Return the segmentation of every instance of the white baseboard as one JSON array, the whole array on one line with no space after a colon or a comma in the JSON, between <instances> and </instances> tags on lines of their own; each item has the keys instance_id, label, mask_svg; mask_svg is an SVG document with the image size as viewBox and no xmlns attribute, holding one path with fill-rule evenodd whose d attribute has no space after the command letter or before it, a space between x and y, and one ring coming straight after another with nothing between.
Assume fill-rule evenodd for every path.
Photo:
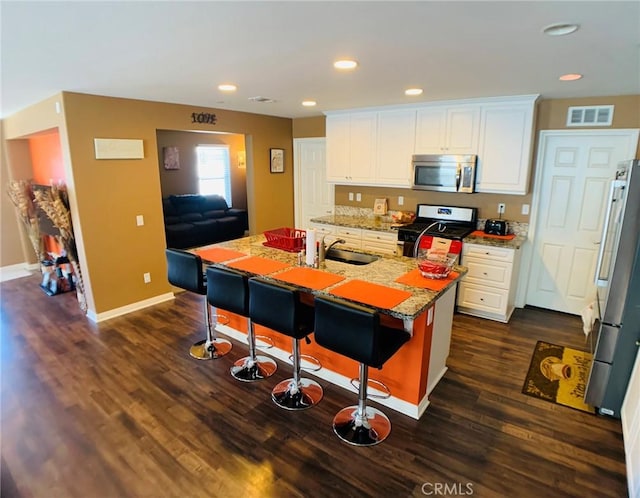
<instances>
[{"instance_id":1,"label":"white baseboard","mask_svg":"<svg viewBox=\"0 0 640 498\"><path fill-rule=\"evenodd\" d=\"M419 419L429 405L428 395L427 394L417 406L393 396L385 399L374 398L373 401L415 419ZM351 379L330 370L325 366L317 371L304 370L304 375L310 375L314 376L350 391L354 396L354 405L357 404L357 392L350 383ZM289 357L291 353L275 347L269 348L262 348L259 340L257 340L257 348L261 354L267 354L280 360L286 363L290 363ZM247 343L247 334L225 325L218 325L217 330L229 337L245 344ZM376 391L370 388L371 393ZM304 360L301 365L304 367Z\"/></svg>"},{"instance_id":2,"label":"white baseboard","mask_svg":"<svg viewBox=\"0 0 640 498\"><path fill-rule=\"evenodd\" d=\"M87 313L87 317L91 320L96 323L100 322L120 316L139 310L174 299L174 294L170 292L141 301L107 311L103 312L97 314L90 309Z\"/></svg>"},{"instance_id":3,"label":"white baseboard","mask_svg":"<svg viewBox=\"0 0 640 498\"><path fill-rule=\"evenodd\" d=\"M35 270L39 268L39 264L31 265L27 264L29 263L19 263L17 264L0 267L0 282L31 276L33 274L28 270ZM35 266L35 268L31 268L31 266Z\"/></svg>"}]
</instances>

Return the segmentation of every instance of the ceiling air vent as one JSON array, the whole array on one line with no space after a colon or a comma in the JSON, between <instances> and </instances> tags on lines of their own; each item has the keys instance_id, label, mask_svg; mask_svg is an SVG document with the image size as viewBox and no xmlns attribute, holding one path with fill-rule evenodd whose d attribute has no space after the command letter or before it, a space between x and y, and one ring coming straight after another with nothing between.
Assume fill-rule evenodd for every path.
<instances>
[{"instance_id":1,"label":"ceiling air vent","mask_svg":"<svg viewBox=\"0 0 640 498\"><path fill-rule=\"evenodd\" d=\"M581 106L569 107L567 117L566 127L591 126L611 126L613 117L614 109L614 105L606 105L602 106Z\"/></svg>"},{"instance_id":2,"label":"ceiling air vent","mask_svg":"<svg viewBox=\"0 0 640 498\"><path fill-rule=\"evenodd\" d=\"M269 98L260 96L256 96L254 97L250 97L248 100L255 102L264 103L272 103L276 102L276 100Z\"/></svg>"}]
</instances>

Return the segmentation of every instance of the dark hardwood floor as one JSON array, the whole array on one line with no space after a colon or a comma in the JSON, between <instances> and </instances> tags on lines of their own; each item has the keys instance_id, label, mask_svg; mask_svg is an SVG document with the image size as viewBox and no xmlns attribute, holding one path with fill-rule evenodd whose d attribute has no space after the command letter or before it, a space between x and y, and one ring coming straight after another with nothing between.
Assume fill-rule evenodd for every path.
<instances>
[{"instance_id":1,"label":"dark hardwood floor","mask_svg":"<svg viewBox=\"0 0 640 498\"><path fill-rule=\"evenodd\" d=\"M332 434L331 419L341 407L355 403L356 395L321 381L326 393L322 403L310 410L292 413L278 408L270 400L270 388L290 373L290 367L281 363L274 377L261 383L245 384L233 380L228 373L232 361L246 354L246 346L236 343L228 357L204 362L189 358L189 345L204 335L200 297L183 292L173 301L95 325L82 315L72 294L49 297L40 290L36 276L0 283L2 307L1 329L1 497L6 498L216 497L449 496L526 497L530 496L621 497L627 495L621 427L617 420L581 412L522 395L521 389L537 339L581 349L586 347L579 318L537 309L517 310L508 325L456 314L448 371L432 394L430 407L419 422L383 407L394 425L389 440L373 448L355 448L342 443Z\"/></svg>"}]
</instances>

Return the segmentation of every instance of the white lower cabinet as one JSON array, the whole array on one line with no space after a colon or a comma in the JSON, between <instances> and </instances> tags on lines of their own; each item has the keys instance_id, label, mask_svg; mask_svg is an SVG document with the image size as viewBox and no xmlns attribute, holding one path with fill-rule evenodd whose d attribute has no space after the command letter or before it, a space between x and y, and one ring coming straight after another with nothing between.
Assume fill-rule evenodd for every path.
<instances>
[{"instance_id":1,"label":"white lower cabinet","mask_svg":"<svg viewBox=\"0 0 640 498\"><path fill-rule=\"evenodd\" d=\"M463 243L462 265L468 267L468 272L460 282L457 303L459 312L491 319L507 323L514 309L515 295L517 287L517 278L520 254L516 249L488 246L477 244Z\"/></svg>"},{"instance_id":2,"label":"white lower cabinet","mask_svg":"<svg viewBox=\"0 0 640 498\"><path fill-rule=\"evenodd\" d=\"M316 229L319 234L326 234L325 242L327 246L336 239L343 239L346 243L335 246L338 248L343 248L361 250L367 250L384 254L388 254L392 255L396 254L397 240L397 232L388 232L356 228L341 226L318 223L311 223L310 226Z\"/></svg>"},{"instance_id":3,"label":"white lower cabinet","mask_svg":"<svg viewBox=\"0 0 640 498\"><path fill-rule=\"evenodd\" d=\"M385 254L396 255L397 241L398 236L396 232L391 233L371 230L362 229L362 249L378 252Z\"/></svg>"},{"instance_id":4,"label":"white lower cabinet","mask_svg":"<svg viewBox=\"0 0 640 498\"><path fill-rule=\"evenodd\" d=\"M362 249L362 230L360 229L346 227L340 226L335 226L335 237L338 239L342 239L346 242L339 246L343 248Z\"/></svg>"}]
</instances>

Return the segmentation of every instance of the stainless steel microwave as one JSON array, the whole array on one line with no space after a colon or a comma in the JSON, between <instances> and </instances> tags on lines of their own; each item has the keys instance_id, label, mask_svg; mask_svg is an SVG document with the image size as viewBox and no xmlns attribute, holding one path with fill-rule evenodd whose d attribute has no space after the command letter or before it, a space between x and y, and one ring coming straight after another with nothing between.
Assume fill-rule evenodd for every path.
<instances>
[{"instance_id":1,"label":"stainless steel microwave","mask_svg":"<svg viewBox=\"0 0 640 498\"><path fill-rule=\"evenodd\" d=\"M477 155L416 155L412 156L413 174L412 189L429 190L445 192L472 193L475 191L475 183L477 159Z\"/></svg>"}]
</instances>

